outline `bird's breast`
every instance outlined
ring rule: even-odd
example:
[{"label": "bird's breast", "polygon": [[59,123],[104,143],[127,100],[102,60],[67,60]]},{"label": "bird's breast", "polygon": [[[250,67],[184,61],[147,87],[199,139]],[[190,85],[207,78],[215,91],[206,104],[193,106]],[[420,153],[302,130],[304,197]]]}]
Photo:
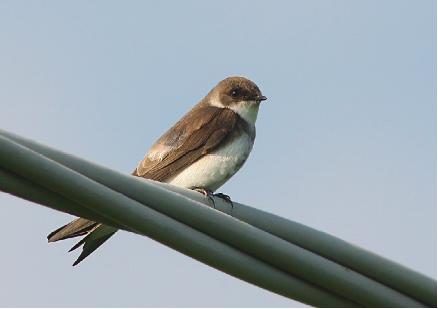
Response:
[{"label": "bird's breast", "polygon": [[242,133],[218,148],[214,151],[204,156],[194,163],[183,170],[178,174],[167,181],[165,181],[171,184],[187,188],[193,188],[200,187],[209,189],[215,191],[221,186],[232,176],[237,172],[249,156],[253,146],[253,138],[243,131]]}]

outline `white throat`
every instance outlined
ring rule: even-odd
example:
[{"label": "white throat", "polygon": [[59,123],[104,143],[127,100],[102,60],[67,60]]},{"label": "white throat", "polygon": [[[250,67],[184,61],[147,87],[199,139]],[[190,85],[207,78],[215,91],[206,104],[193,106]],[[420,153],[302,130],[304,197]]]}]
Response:
[{"label": "white throat", "polygon": [[[235,112],[246,121],[250,124],[254,125],[256,121],[260,104],[255,101],[241,101],[229,106],[227,106],[227,107]],[[216,100],[212,100],[211,105],[222,108],[225,107],[220,101]]]},{"label": "white throat", "polygon": [[260,103],[258,103],[254,101],[241,101],[236,104],[229,106],[228,108],[236,112],[236,113],[250,124],[255,124],[257,117]]}]

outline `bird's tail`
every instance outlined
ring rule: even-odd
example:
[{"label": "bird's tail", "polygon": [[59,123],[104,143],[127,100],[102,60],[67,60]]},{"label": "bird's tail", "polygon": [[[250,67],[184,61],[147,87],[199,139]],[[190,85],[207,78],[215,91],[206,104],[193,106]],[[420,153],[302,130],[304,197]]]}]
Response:
[{"label": "bird's tail", "polygon": [[78,248],[83,245],[82,251],[80,255],[74,263],[73,267],[79,263],[99,247],[117,231],[117,229],[96,222],[81,218],[79,218],[59,228],[52,232],[47,236],[48,242],[52,242],[85,235],[85,237],[72,247],[69,252]]}]

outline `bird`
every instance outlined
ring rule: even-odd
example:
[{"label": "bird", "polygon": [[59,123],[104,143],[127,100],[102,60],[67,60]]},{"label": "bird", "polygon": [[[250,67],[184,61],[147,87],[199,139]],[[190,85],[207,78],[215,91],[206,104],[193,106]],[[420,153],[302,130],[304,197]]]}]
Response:
[{"label": "bird", "polygon": [[[222,80],[198,103],[174,125],[155,142],[131,174],[134,176],[154,180],[189,189],[195,190],[210,198],[214,195],[221,197],[232,203],[230,197],[222,193],[213,193],[218,189],[240,169],[247,159],[253,147],[256,135],[256,130],[255,126],[261,102],[267,99],[254,82],[244,77],[234,76]],[[49,242],[84,236],[79,242],[68,251],[74,250],[83,245],[82,252],[73,265],[77,265],[99,247],[118,230],[84,218],[78,218],[54,231],[47,236]]]}]

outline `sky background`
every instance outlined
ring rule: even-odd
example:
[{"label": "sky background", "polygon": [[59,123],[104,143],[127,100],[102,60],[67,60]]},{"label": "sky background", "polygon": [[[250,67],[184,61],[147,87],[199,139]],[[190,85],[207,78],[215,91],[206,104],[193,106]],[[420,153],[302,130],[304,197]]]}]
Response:
[{"label": "sky background", "polygon": [[[243,75],[255,81],[269,100],[262,104],[257,124],[258,133],[252,154],[242,170],[220,189],[235,200],[305,224],[336,236],[436,278],[436,1],[209,1],[0,1],[0,124],[2,128],[126,173],[131,172],[152,143],[222,79],[231,75]],[[0,240],[2,247],[0,258],[0,306],[74,307],[213,306],[292,307],[300,304],[226,275],[147,238],[124,232],[119,233],[77,267],[70,267],[78,252],[66,254],[73,241],[47,245],[46,234],[70,220],[71,216],[0,193]]]}]

